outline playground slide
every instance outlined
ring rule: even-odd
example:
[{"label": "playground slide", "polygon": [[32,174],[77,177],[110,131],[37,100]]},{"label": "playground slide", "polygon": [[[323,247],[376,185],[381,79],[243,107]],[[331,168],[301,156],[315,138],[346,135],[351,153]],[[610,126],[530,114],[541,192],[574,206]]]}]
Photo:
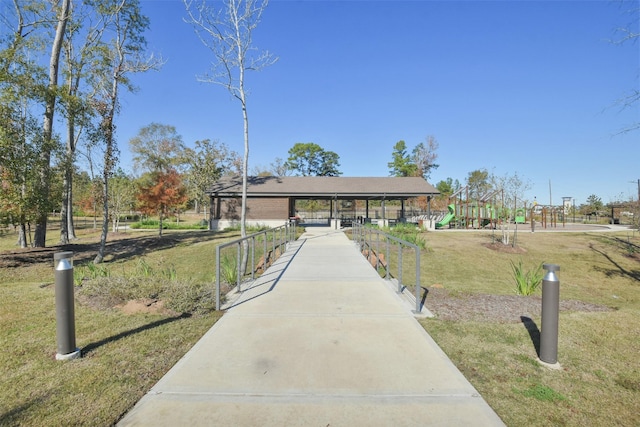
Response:
[{"label": "playground slide", "polygon": [[443,219],[437,223],[436,224],[436,228],[441,228],[448,224],[449,222],[455,218],[454,207],[454,205],[450,205],[449,204],[448,209],[449,212],[445,215]]}]

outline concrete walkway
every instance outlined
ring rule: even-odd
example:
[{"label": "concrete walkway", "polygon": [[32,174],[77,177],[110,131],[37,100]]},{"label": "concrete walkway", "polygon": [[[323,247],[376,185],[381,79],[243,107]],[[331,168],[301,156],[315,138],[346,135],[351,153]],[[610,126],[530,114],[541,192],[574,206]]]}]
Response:
[{"label": "concrete walkway", "polygon": [[326,228],[308,228],[306,233],[257,281],[237,297],[228,311],[203,337],[138,403],[118,426],[332,426],[502,426],[502,421],[417,322],[408,308],[375,272],[344,233]]}]

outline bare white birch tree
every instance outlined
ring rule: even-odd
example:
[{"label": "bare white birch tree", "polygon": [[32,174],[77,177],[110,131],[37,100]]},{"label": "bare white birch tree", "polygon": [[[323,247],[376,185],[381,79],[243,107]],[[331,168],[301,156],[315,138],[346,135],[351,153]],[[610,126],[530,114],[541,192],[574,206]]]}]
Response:
[{"label": "bare white birch tree", "polygon": [[242,171],[241,236],[246,237],[246,208],[249,150],[249,122],[247,108],[247,92],[245,88],[245,72],[251,70],[260,70],[276,62],[277,58],[267,52],[258,52],[252,45],[252,36],[260,21],[263,13],[268,4],[268,0],[224,0],[219,10],[211,6],[212,2],[188,0],[183,0],[188,14],[187,22],[193,25],[198,36],[202,42],[215,55],[210,73],[198,78],[200,81],[217,84],[226,88],[241,104],[244,127],[244,153]]}]

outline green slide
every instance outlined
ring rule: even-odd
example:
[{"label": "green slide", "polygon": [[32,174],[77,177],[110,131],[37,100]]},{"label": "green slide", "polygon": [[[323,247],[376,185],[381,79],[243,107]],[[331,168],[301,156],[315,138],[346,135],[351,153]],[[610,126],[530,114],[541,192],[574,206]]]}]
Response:
[{"label": "green slide", "polygon": [[436,224],[436,229],[441,228],[448,224],[449,222],[455,218],[454,207],[454,205],[450,205],[449,204],[448,209],[449,212],[445,215],[443,219],[437,223]]}]

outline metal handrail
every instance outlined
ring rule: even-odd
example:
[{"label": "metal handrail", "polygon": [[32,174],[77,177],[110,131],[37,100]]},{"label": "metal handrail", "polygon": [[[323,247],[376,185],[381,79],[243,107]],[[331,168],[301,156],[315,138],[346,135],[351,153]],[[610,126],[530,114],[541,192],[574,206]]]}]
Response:
[{"label": "metal handrail", "polygon": [[271,233],[272,253],[274,257],[271,262],[275,261],[276,249],[292,241],[296,240],[297,232],[297,226],[296,221],[289,221],[281,226],[258,232],[235,240],[220,244],[216,248],[216,310],[220,310],[221,305],[220,266],[221,250],[235,245],[237,246],[236,260],[237,280],[236,284],[238,292],[240,292],[243,277],[247,275],[242,270],[243,250],[250,251],[246,259],[250,256],[251,270],[251,280],[255,280],[255,244],[258,237],[264,235],[263,244],[263,273],[266,269],[268,260],[267,255],[267,248],[268,234]]},{"label": "metal handrail", "polygon": [[380,230],[357,223],[354,223],[352,229],[352,239],[359,245],[361,253],[366,248],[370,252],[374,250],[376,263],[375,267],[377,272],[380,265],[380,247],[384,243],[387,256],[385,270],[385,280],[390,280],[391,260],[391,248],[392,242],[397,246],[398,254],[397,283],[398,281],[397,293],[401,294],[404,288],[402,275],[403,269],[403,254],[402,247],[404,246],[413,249],[415,253],[415,262],[416,266],[415,277],[415,296],[416,304],[414,313],[417,314],[421,313],[421,301],[420,292],[421,288],[420,279],[420,247],[414,244],[398,238]]}]

